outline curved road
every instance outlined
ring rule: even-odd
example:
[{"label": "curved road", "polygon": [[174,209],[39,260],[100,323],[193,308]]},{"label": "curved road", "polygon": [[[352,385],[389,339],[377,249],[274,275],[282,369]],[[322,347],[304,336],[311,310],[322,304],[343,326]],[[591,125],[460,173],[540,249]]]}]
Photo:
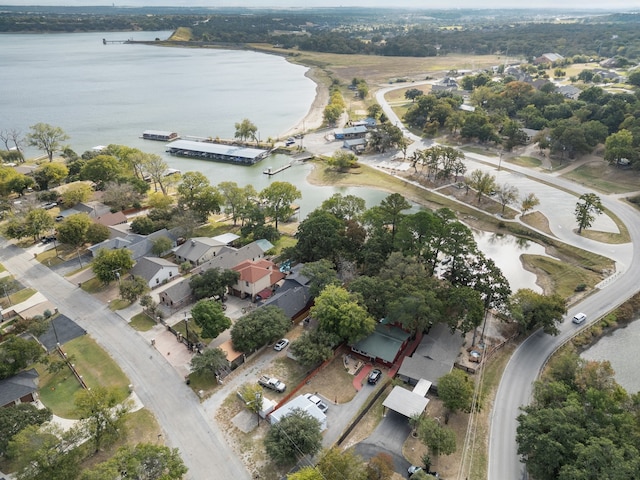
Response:
[{"label": "curved road", "polygon": [[[492,409],[488,469],[488,480],[519,480],[527,478],[526,470],[517,453],[517,444],[515,440],[519,408],[530,403],[533,384],[549,356],[578,330],[604,315],[623,302],[640,289],[637,273],[640,269],[640,213],[632,207],[614,198],[595,192],[600,196],[604,206],[616,215],[626,226],[631,237],[631,245],[613,246],[594,242],[572,233],[573,226],[564,228],[559,236],[564,241],[581,248],[615,258],[618,272],[604,287],[569,309],[567,318],[571,318],[578,312],[586,312],[588,320],[580,328],[567,319],[560,327],[560,335],[553,337],[538,331],[523,342],[513,354],[503,374]],[[519,167],[509,164],[503,168],[527,177],[580,195],[591,190],[560,177]],[[400,120],[384,98],[386,92],[407,86],[402,85],[383,88],[377,92],[376,99],[391,122],[401,127],[405,135],[416,141],[414,149],[427,147],[431,144],[412,134],[401,124]],[[470,158],[475,158],[485,163],[498,165],[498,158],[464,153]],[[564,207],[573,210],[574,204]]]},{"label": "curved road", "polygon": [[111,356],[120,366],[132,382],[135,391],[145,406],[152,411],[162,428],[168,446],[178,448],[188,470],[186,478],[197,480],[212,478],[250,480],[250,475],[234,452],[213,420],[207,416],[199,401],[173,367],[164,361],[163,357],[132,329],[125,325],[122,319],[93,297],[34,260],[30,253],[3,241],[0,251],[0,262],[24,284],[39,291],[56,304],[59,310],[84,328]]}]

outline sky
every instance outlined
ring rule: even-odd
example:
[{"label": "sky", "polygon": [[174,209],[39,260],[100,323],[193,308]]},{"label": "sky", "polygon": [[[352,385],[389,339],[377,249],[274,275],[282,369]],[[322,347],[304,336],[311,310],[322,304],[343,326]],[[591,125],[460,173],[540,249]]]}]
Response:
[{"label": "sky", "polygon": [[256,7],[297,7],[301,8],[316,7],[358,6],[381,7],[440,9],[471,8],[481,9],[502,8],[517,8],[589,9],[611,10],[622,9],[640,11],[640,5],[638,0],[608,0],[604,2],[577,0],[537,0],[533,3],[523,2],[515,2],[511,0],[448,0],[444,2],[440,0],[295,0],[0,0],[0,5],[38,5],[91,6],[115,4],[117,6],[197,6],[220,7],[233,6]]}]

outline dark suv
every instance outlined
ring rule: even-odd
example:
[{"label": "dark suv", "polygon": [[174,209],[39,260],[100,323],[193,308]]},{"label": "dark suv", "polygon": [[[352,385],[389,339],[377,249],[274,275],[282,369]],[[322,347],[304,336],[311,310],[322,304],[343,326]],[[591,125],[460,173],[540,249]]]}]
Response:
[{"label": "dark suv", "polygon": [[368,383],[371,384],[376,384],[379,380],[381,377],[382,373],[380,369],[373,369],[370,373],[368,377]]}]

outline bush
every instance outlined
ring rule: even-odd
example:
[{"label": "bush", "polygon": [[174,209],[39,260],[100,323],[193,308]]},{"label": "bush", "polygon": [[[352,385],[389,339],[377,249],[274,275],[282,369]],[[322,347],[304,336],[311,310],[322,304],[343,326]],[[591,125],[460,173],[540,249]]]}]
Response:
[{"label": "bush", "polygon": [[585,283],[581,283],[576,286],[574,291],[577,292],[581,292],[586,291],[587,286]]}]

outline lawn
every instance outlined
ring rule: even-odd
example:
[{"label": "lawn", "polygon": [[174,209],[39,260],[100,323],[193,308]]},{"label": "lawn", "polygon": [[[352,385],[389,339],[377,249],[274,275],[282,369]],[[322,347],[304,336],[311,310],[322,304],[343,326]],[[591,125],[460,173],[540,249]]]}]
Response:
[{"label": "lawn", "polygon": [[604,193],[623,193],[640,189],[640,185],[636,174],[632,174],[627,170],[614,168],[603,161],[594,161],[583,165],[563,175],[563,176],[577,183],[589,186]]},{"label": "lawn", "polygon": [[127,300],[119,299],[113,299],[109,304],[109,309],[113,311],[115,311],[123,309],[131,305],[131,302]]},{"label": "lawn", "polygon": [[538,158],[526,156],[517,156],[515,157],[507,157],[503,158],[506,162],[525,167],[529,168],[533,168],[540,167],[542,163]]},{"label": "lawn", "polygon": [[567,299],[575,293],[575,288],[580,284],[585,284],[589,287],[595,286],[602,278],[600,275],[588,269],[577,266],[550,257],[522,254],[523,260],[535,270],[543,271],[553,284],[553,292],[558,294],[563,298]]},{"label": "lawn", "polygon": [[148,331],[158,324],[145,313],[139,313],[131,318],[129,325],[133,328],[138,331]]},{"label": "lawn", "polygon": [[[78,372],[89,387],[101,386],[118,389],[123,399],[128,395],[129,380],[119,367],[109,356],[94,340],[85,335],[67,343],[62,347],[66,354],[74,357],[74,364]],[[43,403],[50,408],[55,414],[65,418],[76,418],[74,414],[73,396],[81,387],[71,372],[66,368],[55,374],[47,373],[45,365],[37,365],[37,369],[40,375],[40,397]],[[58,360],[59,356],[51,354],[51,360]]]},{"label": "lawn", "polygon": [[[36,293],[36,290],[29,288],[24,288],[14,293],[9,295],[10,303],[11,305],[15,305],[20,303],[28,299]],[[4,291],[0,291],[0,295],[2,295],[0,302],[1,307],[6,309],[9,305]]]}]

